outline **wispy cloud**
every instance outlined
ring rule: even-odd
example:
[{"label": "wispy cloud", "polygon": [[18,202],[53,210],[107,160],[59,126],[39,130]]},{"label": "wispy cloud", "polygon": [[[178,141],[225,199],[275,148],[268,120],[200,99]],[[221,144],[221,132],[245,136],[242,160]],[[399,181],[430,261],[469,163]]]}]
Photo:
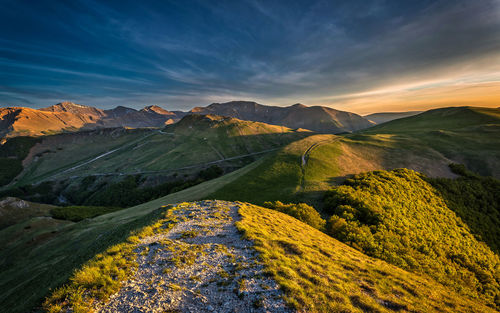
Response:
[{"label": "wispy cloud", "polygon": [[[407,97],[419,95],[424,107],[424,93],[444,100],[447,92],[459,90],[466,100],[465,92],[480,98],[476,91],[498,81],[500,58],[500,2],[495,0],[410,2],[392,1],[280,1],[266,2],[258,0],[217,2],[149,2],[142,5],[132,2],[101,2],[90,0],[40,3],[20,0],[7,3],[0,14],[0,88],[2,105],[12,105],[21,103],[45,105],[60,96],[105,106],[120,104],[136,106],[154,102],[168,104],[169,108],[181,108],[234,99],[251,99],[271,104],[286,105],[297,102],[329,105],[353,111],[367,110],[370,99],[380,107],[382,99],[388,103],[414,103]],[[44,90],[57,90],[60,94],[43,93]],[[9,27],[16,24],[24,25],[17,28]],[[448,93],[449,99],[457,98]]]}]

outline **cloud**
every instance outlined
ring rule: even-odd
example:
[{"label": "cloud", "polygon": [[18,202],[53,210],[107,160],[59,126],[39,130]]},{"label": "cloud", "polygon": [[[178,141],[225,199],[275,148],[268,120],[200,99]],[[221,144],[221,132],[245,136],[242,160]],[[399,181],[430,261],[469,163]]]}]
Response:
[{"label": "cloud", "polygon": [[[108,106],[119,104],[138,106],[153,102],[167,103],[172,108],[182,108],[233,99],[254,99],[265,103],[283,105],[299,102],[329,105],[353,111],[365,110],[370,98],[380,106],[380,99],[392,103],[414,103],[404,97],[427,92],[443,100],[459,84],[472,87],[459,89],[464,98],[466,91],[478,96],[472,85],[497,81],[500,61],[500,6],[497,0],[412,2],[390,1],[307,1],[275,1],[271,3],[256,0],[209,3],[203,2],[149,2],[139,6],[135,2],[79,0],[65,3],[50,1],[44,4],[23,5],[23,1],[10,2],[0,14],[0,27],[7,30],[0,42],[0,86],[17,88],[15,92],[0,88],[4,106],[20,102],[45,104],[52,98],[41,90],[56,90],[63,96]],[[22,28],[8,28],[15,23],[22,24]],[[441,93],[429,92],[441,88]]]}]

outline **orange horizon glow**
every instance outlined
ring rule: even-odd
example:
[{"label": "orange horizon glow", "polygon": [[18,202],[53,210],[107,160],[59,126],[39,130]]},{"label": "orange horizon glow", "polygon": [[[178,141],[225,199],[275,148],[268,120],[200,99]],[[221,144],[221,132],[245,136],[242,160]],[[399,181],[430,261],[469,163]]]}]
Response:
[{"label": "orange horizon glow", "polygon": [[[337,109],[351,111],[355,113],[365,115],[373,113],[384,112],[424,111],[441,107],[464,106],[472,106],[496,108],[500,107],[500,81],[465,85],[443,86],[414,90],[405,90],[389,92],[376,95],[362,95],[340,100],[328,105]],[[325,102],[320,105],[327,105]]]}]

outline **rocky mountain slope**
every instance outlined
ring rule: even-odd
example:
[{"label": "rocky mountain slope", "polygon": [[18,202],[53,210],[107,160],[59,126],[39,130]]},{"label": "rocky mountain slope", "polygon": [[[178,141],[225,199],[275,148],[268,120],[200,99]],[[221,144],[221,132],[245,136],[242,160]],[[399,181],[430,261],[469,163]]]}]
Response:
[{"label": "rocky mountain slope", "polygon": [[161,127],[173,123],[179,119],[176,113],[167,111],[157,106],[150,106],[137,110],[120,106],[109,110],[105,110],[73,103],[71,102],[62,102],[46,108],[36,109],[17,107],[0,108],[0,137],[27,136],[35,136],[51,134],[66,131],[89,130],[99,128],[122,127]]},{"label": "rocky mountain slope", "polygon": [[197,107],[191,110],[190,113],[201,114],[211,114],[235,117],[241,119],[261,122],[293,128],[302,128],[325,133],[336,133],[349,132],[367,128],[375,124],[356,114],[321,106],[306,106],[302,104],[297,104],[287,107],[269,106],[247,101],[233,101],[225,103],[213,103],[206,107]]}]

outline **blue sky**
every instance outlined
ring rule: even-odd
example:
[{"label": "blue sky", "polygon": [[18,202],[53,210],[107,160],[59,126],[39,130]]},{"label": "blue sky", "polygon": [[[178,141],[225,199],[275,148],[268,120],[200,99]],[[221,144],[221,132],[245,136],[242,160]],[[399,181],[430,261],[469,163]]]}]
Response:
[{"label": "blue sky", "polygon": [[[439,103],[435,99],[456,99],[454,95],[462,93],[470,95],[487,85],[489,94],[499,92],[500,70],[500,5],[498,0],[450,1],[256,1],[91,1],[87,0],[57,1],[2,0],[0,14],[0,105],[38,107],[51,105],[64,100],[106,108],[124,105],[137,108],[152,104],[158,104],[169,109],[189,109],[195,106],[232,100],[254,100],[264,104],[289,105],[294,103],[319,104],[357,112],[398,109],[417,109],[427,103]],[[480,104],[480,96],[468,96]],[[423,100],[417,103],[413,100],[419,97]]]}]

